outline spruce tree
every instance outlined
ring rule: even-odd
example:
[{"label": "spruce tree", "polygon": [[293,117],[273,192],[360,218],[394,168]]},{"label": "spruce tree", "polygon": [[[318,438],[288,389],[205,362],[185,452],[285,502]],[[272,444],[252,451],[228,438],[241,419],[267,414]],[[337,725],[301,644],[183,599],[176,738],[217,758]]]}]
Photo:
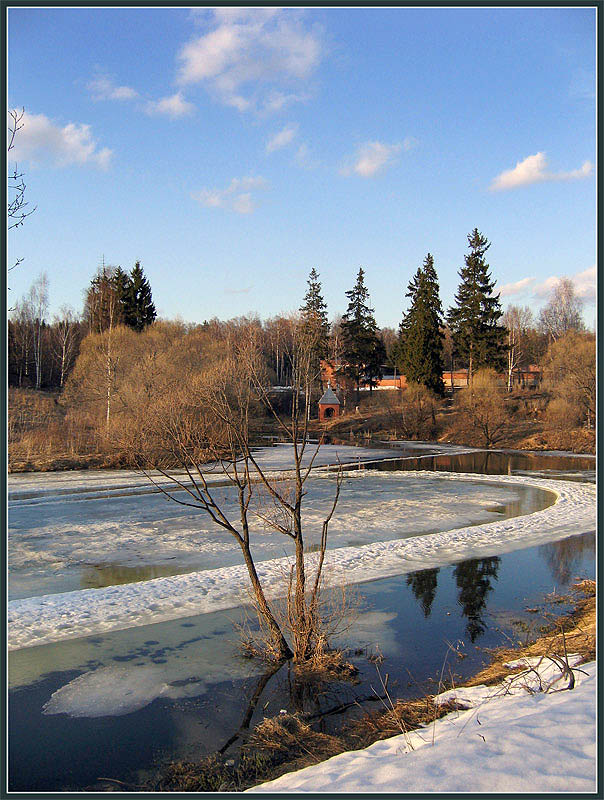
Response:
[{"label": "spruce tree", "polygon": [[145,277],[139,261],[137,261],[130,274],[129,284],[123,298],[123,314],[125,324],[137,331],[141,331],[155,320],[156,312],[149,283]]},{"label": "spruce tree", "polygon": [[408,381],[422,384],[432,391],[442,396],[445,392],[442,377],[443,367],[442,358],[443,336],[441,330],[443,322],[438,280],[432,255],[428,253],[422,264],[409,284],[406,296],[411,299],[411,307],[401,322],[397,361],[400,369]]},{"label": "spruce tree", "polygon": [[131,284],[130,277],[118,265],[113,275],[113,280],[118,302],[120,306],[122,319],[124,314],[124,310]]},{"label": "spruce tree", "polygon": [[364,381],[368,382],[371,391],[377,379],[381,377],[381,367],[385,359],[385,349],[382,341],[378,334],[378,330],[374,315],[374,310],[368,306],[369,298],[369,293],[364,283],[364,271],[360,267],[354,288],[345,294],[349,299],[348,308],[342,319],[341,323],[343,351],[342,356],[346,363],[345,372],[355,381],[357,402],[359,398],[360,382]]},{"label": "spruce tree", "polygon": [[485,254],[491,244],[476,228],[468,236],[470,251],[464,258],[466,265],[459,270],[461,281],[455,297],[455,305],[449,309],[447,319],[451,330],[456,353],[468,362],[468,381],[471,386],[473,373],[482,367],[490,367],[497,370],[503,369],[505,362],[505,329],[498,324],[503,313],[499,300],[499,295],[493,296],[495,282],[491,280],[488,265],[485,260]]},{"label": "spruce tree", "polygon": [[326,356],[329,333],[329,325],[327,311],[327,306],[321,292],[321,285],[317,271],[314,267],[310,273],[307,282],[309,287],[304,299],[304,305],[300,307],[303,326],[308,334],[316,341],[316,354],[319,359]]}]

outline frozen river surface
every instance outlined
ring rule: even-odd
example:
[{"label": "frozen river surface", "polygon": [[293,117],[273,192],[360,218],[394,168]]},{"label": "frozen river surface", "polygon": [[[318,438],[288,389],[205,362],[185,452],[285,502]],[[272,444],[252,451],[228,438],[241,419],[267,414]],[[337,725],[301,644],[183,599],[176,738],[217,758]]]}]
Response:
[{"label": "frozen river surface", "polygon": [[[233,626],[246,599],[247,579],[236,544],[212,527],[204,516],[176,505],[151,492],[144,476],[117,471],[21,475],[9,477],[9,556],[12,599],[9,604],[10,778],[12,789],[80,790],[101,775],[123,778],[164,758],[195,758],[229,739],[240,723],[246,696],[252,693],[262,667],[239,656]],[[369,602],[342,644],[354,651],[377,644],[386,661],[383,668],[404,688],[407,675],[428,676],[441,670],[446,644],[464,636],[469,643],[463,669],[477,669],[481,656],[469,646],[476,636],[483,647],[502,644],[497,630],[509,622],[510,609],[534,605],[540,592],[568,584],[576,574],[590,574],[595,524],[595,485],[523,475],[455,474],[451,472],[405,472],[393,461],[391,472],[357,468],[346,474],[338,511],[332,523],[325,575],[334,582],[361,583]],[[256,520],[256,557],[270,597],[282,591],[287,539],[268,531]],[[310,551],[332,497],[335,476],[317,471],[305,499]],[[257,719],[290,707],[285,676],[280,675],[255,713]],[[393,456],[393,452],[337,447],[342,462]],[[376,683],[374,665],[359,658],[364,694]],[[266,463],[278,470],[285,465],[285,447],[265,451]],[[227,486],[214,487],[226,507],[235,508]],[[335,460],[335,446],[322,450],[322,464]]]},{"label": "frozen river surface", "polygon": [[[215,525],[205,513],[170,501],[162,493],[150,493],[148,483],[140,486],[140,478],[133,478],[129,488],[123,476],[119,488],[103,489],[103,476],[96,487],[86,474],[86,486],[73,485],[69,494],[50,492],[42,474],[38,493],[31,486],[26,497],[18,496],[10,500],[9,585],[10,599],[129,583],[178,573],[215,569],[242,563],[240,547],[232,535]],[[496,486],[395,473],[354,472],[345,476],[337,510],[330,525],[329,544],[330,549],[364,545],[378,541],[415,536],[536,511],[554,499],[526,486]],[[264,561],[284,556],[290,541],[266,525],[262,518],[272,510],[265,493],[259,486],[251,507],[251,534],[256,561]],[[309,550],[320,541],[322,522],[330,510],[335,488],[335,478],[310,479],[304,503],[304,528]],[[237,523],[238,513],[235,490],[228,486],[216,486],[213,494],[228,518]]]},{"label": "frozen river surface", "polygon": [[[31,475],[11,480],[9,555],[11,601],[9,605],[9,648],[18,648],[235,607],[245,601],[248,580],[237,543],[201,513],[170,502],[162,494],[150,493],[144,479],[134,473],[83,474],[81,481],[73,473],[68,476]],[[337,513],[331,523],[326,575],[334,582],[358,582],[439,566],[472,557],[492,555],[593,530],[595,519],[595,486],[517,476],[487,476],[424,472],[382,472],[356,469],[346,473]],[[254,554],[270,597],[282,592],[282,576],[289,566],[286,537],[271,531],[259,517],[254,521]],[[335,481],[334,473],[316,471],[308,484],[304,518],[310,570],[322,522],[331,505]],[[232,517],[237,513],[231,488],[216,484],[214,495]],[[265,450],[265,466],[283,467],[287,452],[283,447]],[[338,458],[352,460],[376,456],[376,451],[339,447]],[[266,499],[260,495],[252,510],[266,515]],[[336,460],[335,447],[322,449],[323,461]]]}]

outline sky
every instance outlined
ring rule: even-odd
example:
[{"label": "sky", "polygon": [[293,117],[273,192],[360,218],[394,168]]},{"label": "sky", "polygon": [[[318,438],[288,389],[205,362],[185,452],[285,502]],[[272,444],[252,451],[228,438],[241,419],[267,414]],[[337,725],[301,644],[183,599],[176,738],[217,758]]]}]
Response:
[{"label": "sky", "polygon": [[407,306],[407,284],[429,251],[433,255],[445,310],[453,303],[470,232],[476,227],[491,243],[487,258],[503,304],[528,305],[537,313],[561,277],[572,277],[589,325],[595,320],[596,234],[595,8],[564,8],[32,8],[8,8],[8,105],[26,111],[8,162],[24,173],[31,216],[9,233],[8,264],[24,259],[9,275],[9,306],[22,297],[43,271],[49,276],[50,317],[65,304],[80,312],[85,288],[103,261],[130,271],[138,259],[150,282],[159,317],[197,322],[257,313],[262,319],[294,311],[302,304],[311,268],[318,270],[330,318],[344,312],[359,269],[363,268],[378,325],[397,327]]}]

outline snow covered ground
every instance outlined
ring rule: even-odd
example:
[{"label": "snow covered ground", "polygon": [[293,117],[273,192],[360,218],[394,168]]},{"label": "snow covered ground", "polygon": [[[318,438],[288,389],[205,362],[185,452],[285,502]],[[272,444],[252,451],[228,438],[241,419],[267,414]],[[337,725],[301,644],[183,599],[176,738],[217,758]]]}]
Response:
[{"label": "snow covered ground", "polygon": [[[595,486],[585,484],[512,476],[487,477],[473,474],[412,472],[400,473],[354,471],[346,479],[358,483],[361,494],[364,480],[379,481],[408,489],[408,496],[413,499],[413,481],[418,486],[428,479],[455,483],[482,484],[488,493],[494,484],[515,488],[533,486],[553,492],[558,498],[554,506],[528,515],[402,539],[338,547],[327,554],[325,573],[333,583],[355,583],[440,566],[469,558],[486,557],[595,530]],[[12,600],[8,607],[9,649],[15,649],[236,607],[246,600],[248,580],[245,568],[239,564],[99,589],[90,589]],[[283,576],[289,565],[288,558],[272,558],[258,563],[258,570],[270,596],[277,596],[283,592]],[[329,485],[334,477],[324,473],[323,481]],[[358,515],[355,525],[362,530],[363,518]],[[416,512],[420,518],[424,512],[422,503]],[[382,520],[382,527],[387,529],[391,522]],[[315,555],[308,554],[311,565]]]},{"label": "snow covered ground", "polygon": [[[562,690],[567,679],[557,681],[549,691],[539,691],[560,677],[560,671],[551,661],[530,659],[513,663],[521,667],[521,673],[499,685],[446,692],[440,696],[441,701],[457,697],[467,710],[453,712],[425,728],[378,742],[363,750],[343,753],[326,761],[253,788],[249,792],[411,793],[446,792],[474,793],[591,792],[596,791],[596,663],[585,664],[575,671],[576,686],[571,690]],[[571,665],[578,659],[569,657]]]}]

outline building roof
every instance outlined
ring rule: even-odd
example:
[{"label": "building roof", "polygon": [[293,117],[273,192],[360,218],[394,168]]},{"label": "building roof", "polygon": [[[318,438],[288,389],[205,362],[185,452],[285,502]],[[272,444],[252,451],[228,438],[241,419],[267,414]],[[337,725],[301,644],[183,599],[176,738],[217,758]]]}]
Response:
[{"label": "building roof", "polygon": [[334,405],[340,405],[340,401],[335,393],[331,388],[330,383],[328,383],[328,386],[325,392],[319,401],[319,404]]}]

